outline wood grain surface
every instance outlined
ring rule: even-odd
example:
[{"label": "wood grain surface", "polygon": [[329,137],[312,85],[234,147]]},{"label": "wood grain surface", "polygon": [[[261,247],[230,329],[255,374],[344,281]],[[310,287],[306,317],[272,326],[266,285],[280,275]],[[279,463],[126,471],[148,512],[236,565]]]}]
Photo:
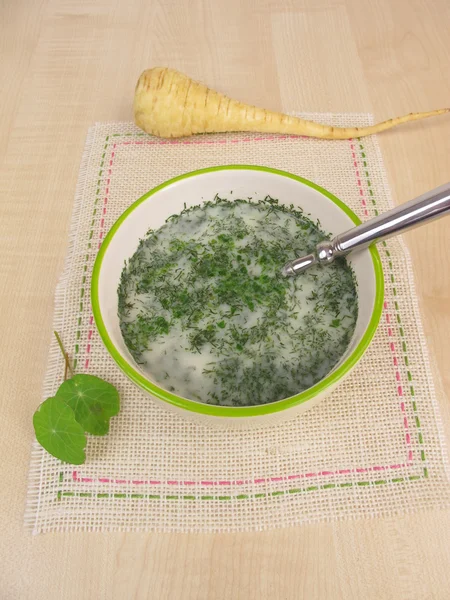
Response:
[{"label": "wood grain surface", "polygon": [[[175,67],[241,100],[284,111],[374,112],[378,119],[450,105],[450,2],[444,0],[79,0],[0,0],[0,281],[0,397],[2,477],[0,517],[0,600],[55,599],[281,599],[411,600],[450,599],[450,513],[442,510],[390,518],[318,524],[270,532],[222,535],[100,534],[74,533],[33,537],[22,528],[32,430],[31,416],[39,401],[51,331],[54,290],[63,265],[77,174],[88,127],[95,121],[132,120],[131,107],[135,83],[142,69],[158,65]],[[450,390],[450,222],[447,218],[405,236],[412,253],[426,334],[446,391]],[[450,179],[450,120],[449,116],[405,126],[379,136],[395,200],[403,202]],[[450,434],[449,396],[441,403],[446,430]]]}]

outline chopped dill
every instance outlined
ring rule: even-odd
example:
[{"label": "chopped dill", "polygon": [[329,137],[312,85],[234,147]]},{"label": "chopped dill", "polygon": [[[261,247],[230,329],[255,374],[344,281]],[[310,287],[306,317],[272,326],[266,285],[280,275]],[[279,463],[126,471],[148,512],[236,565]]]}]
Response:
[{"label": "chopped dill", "polygon": [[336,364],[345,352],[353,333],[358,313],[356,284],[353,272],[343,258],[325,267],[315,266],[296,278],[283,278],[281,271],[283,264],[294,257],[311,252],[319,242],[329,237],[299,209],[281,204],[269,196],[257,202],[241,199],[231,201],[216,196],[213,201],[190,207],[170,216],[161,228],[149,232],[123,270],[118,292],[118,310],[123,338],[132,356],[160,385],[180,395],[212,404],[240,406],[273,402],[300,392],[322,379]]}]

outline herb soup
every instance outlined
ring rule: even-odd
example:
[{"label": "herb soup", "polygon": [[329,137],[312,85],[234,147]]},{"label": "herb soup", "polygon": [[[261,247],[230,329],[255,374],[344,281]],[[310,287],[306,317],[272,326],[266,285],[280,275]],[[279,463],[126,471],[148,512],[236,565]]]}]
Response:
[{"label": "herb soup", "polygon": [[315,384],[330,372],[345,352],[355,328],[358,311],[356,284],[352,270],[342,257],[326,267],[315,265],[294,279],[282,276],[282,266],[294,257],[310,253],[319,242],[329,237],[299,210],[281,205],[270,197],[256,203],[245,200],[216,199],[184,210],[181,214],[171,216],[161,228],[149,232],[123,270],[119,290],[119,317],[123,338],[131,354],[150,379],[177,395],[210,404],[229,406],[247,406],[273,402],[299,393]]}]

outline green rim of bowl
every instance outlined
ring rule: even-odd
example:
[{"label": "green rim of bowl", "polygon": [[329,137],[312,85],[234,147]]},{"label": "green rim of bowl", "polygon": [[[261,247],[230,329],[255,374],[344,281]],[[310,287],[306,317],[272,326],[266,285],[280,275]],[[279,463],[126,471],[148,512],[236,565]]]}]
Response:
[{"label": "green rim of bowl", "polygon": [[94,318],[100,335],[107,350],[121,369],[132,381],[149,394],[177,407],[192,412],[219,417],[253,417],[272,414],[300,405],[320,394],[343,378],[360,359],[374,336],[382,313],[384,292],[384,280],[382,266],[379,254],[375,246],[369,249],[373,262],[376,284],[375,302],[369,324],[361,340],[350,356],[335,370],[312,387],[294,396],[268,404],[244,407],[227,407],[205,404],[175,395],[154,384],[133,367],[121,354],[112,341],[103,320],[99,300],[99,278],[104,257],[115,234],[123,222],[140,204],[159,191],[181,180],[203,174],[224,170],[250,170],[267,172],[295,180],[320,192],[335,204],[357,225],[361,223],[361,219],[340,200],[331,193],[310,181],[285,171],[262,166],[244,165],[226,165],[197,170],[175,177],[154,188],[136,201],[119,217],[105,238],[96,258],[93,271],[91,287],[91,299]]}]

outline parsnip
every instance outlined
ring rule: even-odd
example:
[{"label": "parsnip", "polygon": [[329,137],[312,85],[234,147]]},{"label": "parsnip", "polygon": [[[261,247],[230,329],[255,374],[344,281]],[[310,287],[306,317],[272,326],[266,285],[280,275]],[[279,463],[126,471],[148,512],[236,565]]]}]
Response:
[{"label": "parsnip", "polygon": [[450,112],[448,108],[429,112],[415,113],[391,119],[369,127],[349,127],[341,128],[324,125],[291,116],[255,107],[229,98],[219,93],[175,70],[167,68],[153,68],[143,72],[137,83],[134,101],[135,123],[149,134],[165,138],[173,138],[202,133],[212,133],[236,131],[281,133],[328,139],[345,139],[365,136],[378,133],[400,124]]}]

